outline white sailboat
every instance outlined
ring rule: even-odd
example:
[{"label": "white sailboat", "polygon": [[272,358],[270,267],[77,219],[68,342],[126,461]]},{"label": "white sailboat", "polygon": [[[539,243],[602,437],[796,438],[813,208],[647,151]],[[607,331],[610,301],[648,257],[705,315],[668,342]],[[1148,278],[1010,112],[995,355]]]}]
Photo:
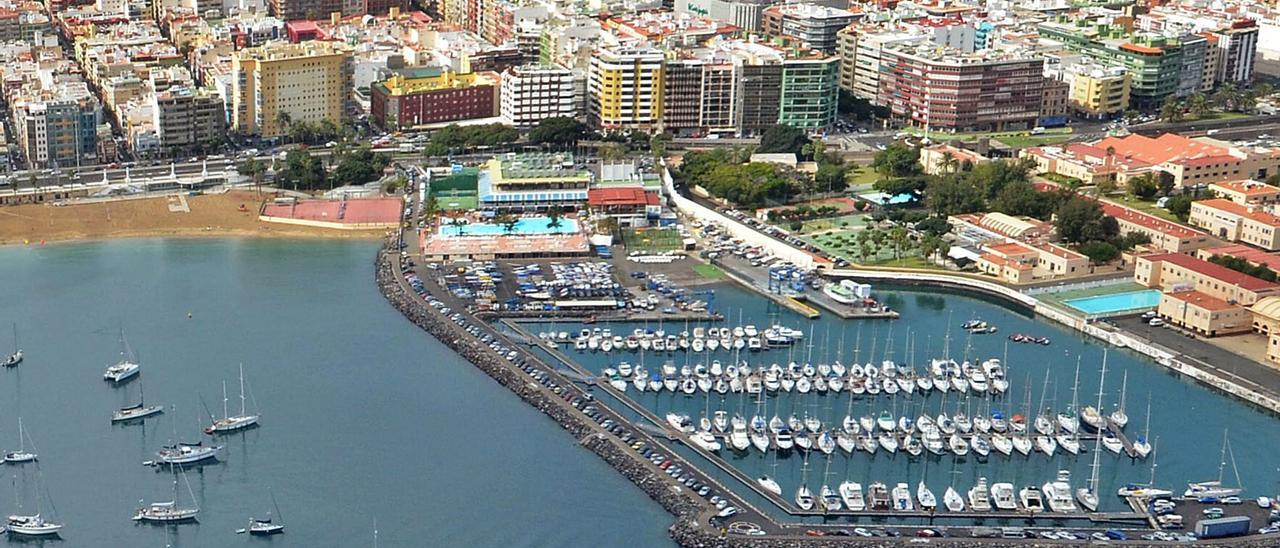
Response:
[{"label": "white sailboat", "polygon": [[143,419],[158,414],[163,413],[163,406],[159,405],[151,405],[149,406],[145,404],[145,394],[140,385],[140,399],[138,404],[121,408],[113,412],[111,422],[113,423],[124,422]]},{"label": "white sailboat", "polygon": [[120,339],[122,347],[121,358],[117,363],[106,368],[104,375],[104,380],[115,383],[122,383],[136,376],[140,371],[140,364],[136,361],[124,335],[123,328],[120,331]]},{"label": "white sailboat", "polygon": [[1110,420],[1117,428],[1122,429],[1127,425],[1129,418],[1125,410],[1127,387],[1127,369],[1124,373],[1122,382],[1121,399],[1119,406],[1116,410],[1111,413]]},{"label": "white sailboat", "polygon": [[205,445],[203,440],[193,443],[177,441],[176,424],[176,416],[174,422],[174,444],[163,446],[157,453],[158,460],[144,463],[150,465],[179,465],[192,464],[215,458],[223,447],[222,445]]},{"label": "white sailboat", "polygon": [[795,502],[798,508],[807,511],[812,509],[814,505],[814,500],[812,494],[806,484],[807,480],[808,464],[808,455],[807,452],[802,465],[802,479],[801,484],[798,488],[795,497]]},{"label": "white sailboat", "polygon": [[[40,537],[48,537],[57,535],[63,529],[63,524],[47,520],[43,515],[42,498],[37,492],[37,512],[33,515],[16,514],[7,516],[6,527],[0,531],[6,530],[12,534],[23,536]],[[16,484],[14,487],[15,499],[19,496]],[[38,481],[36,489],[39,493],[42,481]],[[38,480],[43,478],[38,476]]]},{"label": "white sailboat", "polygon": [[237,531],[238,534],[247,532],[251,535],[260,536],[266,536],[283,533],[285,525],[277,503],[273,494],[271,496],[275,512],[274,517],[270,514],[265,518],[250,518],[249,525],[246,529],[241,529]]},{"label": "white sailboat", "polygon": [[13,328],[14,351],[9,355],[1,365],[8,367],[16,366],[22,362],[24,358],[23,350],[19,347],[16,326],[14,322]]},{"label": "white sailboat", "polygon": [[768,476],[763,476],[757,479],[757,483],[765,490],[774,494],[774,495],[781,496],[782,490],[779,484],[773,479]]},{"label": "white sailboat", "polygon": [[[1101,450],[1101,434],[1095,440],[1095,445],[1093,449],[1093,460],[1091,464],[1091,475],[1086,486],[1076,490],[1076,499],[1082,507],[1092,512],[1096,512],[1099,506],[1098,485]],[[1101,407],[1107,362],[1107,355],[1104,349],[1104,354],[1101,377],[1098,395],[1098,407]]]},{"label": "white sailboat", "polygon": [[[199,508],[195,504],[195,496],[185,475],[185,471],[175,467],[173,485],[173,497],[170,501],[154,502],[147,506],[138,509],[132,519],[135,521],[157,523],[174,523],[194,520],[199,512]],[[178,494],[178,476],[180,472],[193,501],[193,507],[181,507],[177,506]]]},{"label": "white sailboat", "polygon": [[933,492],[929,489],[922,479],[917,486],[917,502],[919,503],[921,510],[931,512],[937,509],[937,500]]},{"label": "white sailboat", "polygon": [[944,504],[948,511],[953,512],[963,512],[965,508],[964,498],[957,492],[953,486],[948,486],[943,497]]},{"label": "white sailboat", "polygon": [[[1224,430],[1223,447],[1221,455],[1218,479],[1214,481],[1197,482],[1189,483],[1187,488],[1184,492],[1184,499],[1195,500],[1206,497],[1215,497],[1220,498],[1240,495],[1243,491],[1243,487],[1234,487],[1224,486],[1222,481],[1226,463],[1227,454],[1230,449],[1227,431]],[[1237,484],[1240,484],[1238,469],[1235,464],[1234,455],[1231,454],[1231,463],[1235,472]]]},{"label": "white sailboat", "polygon": [[19,426],[20,448],[16,451],[5,452],[3,456],[3,462],[13,464],[32,462],[37,459],[36,453],[26,451],[25,446],[26,436],[21,417],[19,417],[18,422]]}]

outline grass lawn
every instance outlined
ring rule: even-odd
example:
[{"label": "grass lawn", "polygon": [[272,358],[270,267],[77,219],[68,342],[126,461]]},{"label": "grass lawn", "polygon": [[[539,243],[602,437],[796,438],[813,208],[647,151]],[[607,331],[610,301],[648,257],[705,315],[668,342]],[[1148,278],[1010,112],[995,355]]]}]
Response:
[{"label": "grass lawn", "polygon": [[[1004,132],[966,133],[928,132],[929,138],[936,142],[944,142],[953,140],[972,141],[983,137],[987,137],[1001,141],[1011,146],[1006,139],[1021,137],[1039,139],[1057,138],[1059,142],[1067,140],[1073,132],[1072,128],[1064,127],[1062,128],[1049,128],[1039,135],[1031,135],[1029,131]],[[918,128],[904,128],[904,132],[919,136],[926,133]]]},{"label": "grass lawn", "polygon": [[724,272],[714,265],[704,264],[697,264],[692,268],[695,272],[705,278],[712,279],[723,279],[725,276]]},{"label": "grass lawn", "polygon": [[[799,234],[809,234],[814,232],[835,229],[847,229],[853,227],[860,227],[864,225],[863,219],[866,215],[860,214],[810,220],[804,222]],[[847,226],[842,226],[842,223],[847,223]]]},{"label": "grass lawn", "polygon": [[996,140],[1012,148],[1023,148],[1059,144],[1067,141],[1073,136],[1069,134],[1035,135],[1015,135],[997,137]]},{"label": "grass lawn", "polygon": [[853,169],[847,174],[846,178],[850,187],[868,187],[878,180],[879,176],[870,166],[862,166]]},{"label": "grass lawn", "polygon": [[1188,115],[1184,117],[1182,121],[1197,121],[1220,120],[1225,120],[1243,118],[1248,117],[1248,114],[1239,112],[1210,112],[1202,117],[1196,117]]},{"label": "grass lawn", "polygon": [[898,259],[893,259],[891,253],[888,258],[880,258],[864,263],[860,263],[866,266],[878,266],[927,269],[940,269],[940,267],[926,260],[923,256],[917,255],[906,255]]},{"label": "grass lawn", "polygon": [[672,227],[663,229],[624,229],[622,232],[624,244],[629,252],[658,253],[682,249],[682,240],[678,231]]},{"label": "grass lawn", "polygon": [[1126,195],[1120,198],[1111,198],[1116,202],[1142,212],[1173,222],[1181,224],[1185,224],[1174,215],[1165,209],[1156,206],[1154,201],[1144,201],[1134,197]]},{"label": "grass lawn", "polygon": [[478,198],[475,196],[458,196],[454,197],[446,196],[438,196],[436,199],[438,209],[445,211],[455,211],[460,210],[471,211],[477,209],[478,205]]}]

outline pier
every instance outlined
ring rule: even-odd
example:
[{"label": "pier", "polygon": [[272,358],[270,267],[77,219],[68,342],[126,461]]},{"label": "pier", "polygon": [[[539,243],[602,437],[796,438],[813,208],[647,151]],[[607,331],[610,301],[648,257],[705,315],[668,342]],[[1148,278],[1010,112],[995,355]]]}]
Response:
[{"label": "pier", "polygon": [[861,307],[839,303],[820,291],[813,291],[802,295],[805,301],[816,305],[834,314],[843,319],[896,319],[901,316],[899,312],[891,310],[868,311],[865,307]]},{"label": "pier", "polygon": [[812,320],[820,317],[819,311],[794,297],[770,292],[767,287],[762,287],[756,282],[751,281],[749,276],[740,272],[733,267],[723,262],[714,262],[725,274],[727,278],[739,284],[752,290],[777,304]]},{"label": "pier", "polygon": [[1115,422],[1108,416],[1105,419],[1107,423],[1107,428],[1116,435],[1117,438],[1122,444],[1125,454],[1131,458],[1140,458],[1136,450],[1133,442]]}]

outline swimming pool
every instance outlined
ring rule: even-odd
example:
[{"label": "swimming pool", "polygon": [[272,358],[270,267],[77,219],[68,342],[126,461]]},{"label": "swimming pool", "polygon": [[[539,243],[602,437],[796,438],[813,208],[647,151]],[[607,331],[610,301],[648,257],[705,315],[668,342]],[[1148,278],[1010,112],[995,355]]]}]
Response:
[{"label": "swimming pool", "polygon": [[1123,312],[1155,308],[1160,303],[1161,291],[1154,290],[1144,290],[1064,300],[1064,304],[1091,315],[1108,314],[1115,314]]},{"label": "swimming pool", "polygon": [[561,218],[558,226],[552,227],[550,218],[545,216],[536,216],[532,217],[523,217],[518,219],[509,233],[502,224],[486,223],[472,223],[460,225],[454,225],[447,221],[442,224],[440,234],[444,236],[482,236],[517,235],[571,234],[578,232],[577,221],[573,219]]}]

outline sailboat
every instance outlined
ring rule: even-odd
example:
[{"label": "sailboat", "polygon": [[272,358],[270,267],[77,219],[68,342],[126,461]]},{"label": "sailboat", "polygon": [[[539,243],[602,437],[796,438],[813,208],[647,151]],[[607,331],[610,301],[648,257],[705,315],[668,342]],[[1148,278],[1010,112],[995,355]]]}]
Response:
[{"label": "sailboat", "polygon": [[1151,410],[1151,399],[1149,394],[1147,410],[1146,425],[1144,429],[1144,433],[1137,438],[1133,443],[1133,448],[1135,453],[1138,458],[1145,458],[1150,454],[1152,447],[1149,437],[1150,420]]},{"label": "sailboat", "polygon": [[[1243,491],[1243,487],[1229,487],[1222,484],[1223,473],[1225,469],[1227,453],[1230,449],[1227,431],[1224,430],[1223,446],[1221,455],[1218,479],[1214,481],[1198,482],[1189,483],[1184,495],[1184,499],[1195,500],[1206,497],[1215,497],[1220,498],[1240,495]],[[1236,475],[1236,482],[1240,483],[1239,474],[1232,453],[1231,457],[1233,469]]]},{"label": "sailboat", "polygon": [[943,497],[945,507],[951,512],[962,512],[965,508],[964,498],[955,490],[953,486],[948,486]]},{"label": "sailboat", "polygon": [[[154,502],[147,506],[138,509],[132,519],[138,521],[157,523],[173,523],[194,520],[199,512],[199,507],[194,505],[195,497],[188,480],[186,480],[185,471],[178,468],[174,468],[173,497],[170,501]],[[178,492],[178,475],[180,471],[193,500],[193,506],[189,508],[177,506]]]},{"label": "sailboat", "polygon": [[14,351],[6,359],[1,365],[8,367],[16,366],[23,361],[24,355],[18,344],[17,332],[16,327],[16,322],[13,326]]},{"label": "sailboat", "polygon": [[272,500],[275,511],[276,520],[269,516],[266,518],[250,518],[249,526],[245,529],[238,530],[237,534],[247,532],[251,535],[265,536],[283,533],[285,525],[277,503],[272,493]]},{"label": "sailboat", "polygon": [[1127,387],[1127,369],[1124,374],[1122,382],[1121,401],[1118,408],[1110,414],[1110,420],[1117,428],[1122,429],[1127,425],[1129,418],[1125,410],[1125,406]]},{"label": "sailboat", "polygon": [[[1170,497],[1173,495],[1172,491],[1155,487],[1155,475],[1157,468],[1156,458],[1153,455],[1150,470],[1150,477],[1148,483],[1144,485],[1131,483],[1125,485],[1117,489],[1117,496],[1124,497],[1136,496],[1140,497],[1151,498]],[[1158,441],[1157,439],[1153,453],[1158,453]]]},{"label": "sailboat", "polygon": [[[1095,439],[1095,445],[1093,449],[1093,460],[1091,466],[1091,475],[1086,486],[1076,490],[1076,498],[1080,506],[1092,512],[1096,512],[1099,505],[1098,488],[1101,442],[1101,432]],[[1101,377],[1098,395],[1098,407],[1101,408],[1107,361],[1107,354],[1104,349]]]},{"label": "sailboat", "polygon": [[3,456],[3,462],[13,464],[31,462],[37,460],[37,455],[33,452],[27,452],[25,449],[26,436],[21,417],[19,417],[18,422],[19,426],[20,448],[16,451],[6,452]]},{"label": "sailboat", "polygon": [[104,373],[104,380],[115,383],[122,383],[136,376],[140,371],[140,365],[136,361],[124,335],[123,328],[120,331],[120,337],[122,348],[120,361],[113,365],[107,367]]},{"label": "sailboat", "polygon": [[807,511],[812,509],[814,505],[814,500],[810,491],[805,482],[807,481],[808,463],[808,454],[807,452],[802,467],[802,479],[801,484],[798,488],[795,497],[795,502],[798,508]]},{"label": "sailboat", "polygon": [[[148,461],[143,464],[183,465],[195,463],[210,459],[216,458],[218,453],[223,447],[222,445],[205,445],[203,441],[193,443],[177,441],[172,445],[163,446],[157,454],[159,461]],[[176,416],[174,422],[174,440],[177,440],[176,425]]]},{"label": "sailboat", "polygon": [[240,390],[241,410],[238,416],[229,416],[227,408],[228,400],[224,381],[223,386],[224,418],[214,419],[212,424],[204,430],[206,434],[229,433],[256,425],[259,419],[258,415],[249,415],[246,411],[244,384],[243,365],[241,364],[239,369],[240,375]]},{"label": "sailboat", "polygon": [[133,405],[121,408],[113,412],[111,421],[114,423],[143,419],[158,414],[163,413],[163,406],[159,405],[153,405],[149,406],[145,404],[145,394],[140,385],[140,399],[138,404]]},{"label": "sailboat", "polygon": [[917,487],[917,500],[920,506],[921,510],[931,512],[937,509],[937,500],[934,494],[922,480]]},{"label": "sailboat", "polygon": [[[63,527],[63,523],[57,523],[46,520],[42,514],[41,498],[37,493],[37,513],[33,515],[8,515],[6,526],[8,532],[18,535],[44,537],[57,535]],[[16,500],[18,491],[15,484],[14,491]]]}]

